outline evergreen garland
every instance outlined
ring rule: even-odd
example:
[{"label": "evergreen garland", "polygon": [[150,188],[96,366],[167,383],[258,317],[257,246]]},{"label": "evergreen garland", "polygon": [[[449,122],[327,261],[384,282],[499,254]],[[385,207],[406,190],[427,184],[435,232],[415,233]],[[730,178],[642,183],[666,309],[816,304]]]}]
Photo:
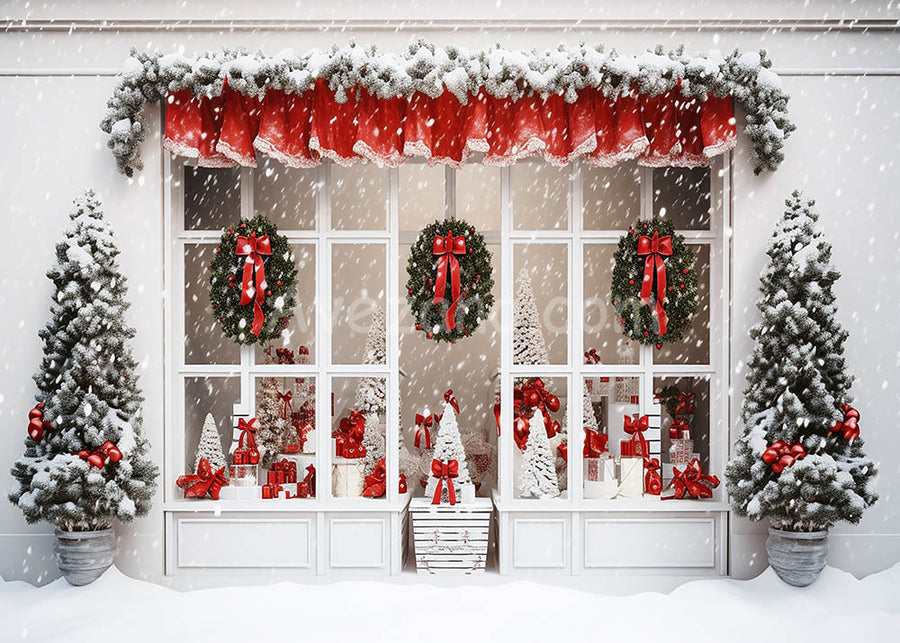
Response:
[{"label": "evergreen garland", "polygon": [[745,132],[751,142],[756,172],[776,170],[784,158],[784,142],[795,128],[787,113],[788,97],[765,51],[722,54],[715,50],[689,57],[682,46],[666,52],[661,45],[633,57],[596,45],[560,46],[554,51],[512,51],[499,46],[472,52],[453,46],[440,47],[420,39],[410,44],[406,52],[399,54],[351,43],[323,52],[314,49],[299,56],[289,51],[270,57],[240,49],[196,53],[193,57],[132,50],[107,105],[107,112],[101,123],[120,172],[129,176],[142,167],[139,148],[150,132],[142,113],[145,104],[163,101],[169,92],[189,90],[196,96],[220,96],[225,83],[240,95],[262,98],[268,88],[296,94],[311,90],[319,78],[333,91],[338,102],[350,100],[349,90],[359,86],[378,98],[409,97],[418,92],[434,98],[449,90],[463,103],[481,91],[497,98],[515,100],[528,95],[562,94],[566,102],[573,103],[582,89],[595,88],[611,100],[628,91],[655,96],[676,88],[686,97],[731,96],[746,115]]},{"label": "evergreen garland", "polygon": [[[675,234],[674,224],[668,219],[653,218],[649,220],[639,220],[619,241],[616,253],[611,288],[611,301],[621,322],[626,336],[645,344],[656,345],[658,349],[662,344],[680,340],[689,326],[697,307],[698,300],[697,281],[694,256],[685,243],[683,236]],[[664,257],[667,289],[664,306],[668,319],[667,332],[660,336],[657,321],[653,315],[656,305],[656,285],[654,276],[654,285],[648,305],[643,303],[640,295],[645,266],[645,257],[637,254],[639,236],[652,237],[655,232],[662,236],[671,236],[673,255]]]},{"label": "evergreen garland", "polygon": [[[251,219],[242,219],[240,224],[224,231],[211,266],[210,297],[214,314],[225,334],[240,344],[264,343],[279,337],[292,315],[296,297],[296,282],[297,272],[288,240],[277,232],[277,227],[264,216],[257,216]],[[254,315],[254,304],[240,305],[242,277],[246,256],[235,254],[238,236],[248,237],[255,231],[257,238],[268,234],[271,244],[272,255],[263,255],[267,288],[265,299],[261,305],[265,320],[258,336],[251,332]]]},{"label": "evergreen garland", "polygon": [[[482,235],[461,218],[433,222],[423,229],[412,246],[407,266],[407,299],[418,330],[423,330],[429,339],[452,342],[471,335],[488,316],[494,302],[491,254]],[[467,252],[466,256],[458,256],[460,275],[460,301],[456,306],[455,327],[451,332],[446,329],[445,314],[451,303],[451,279],[448,271],[446,290],[443,305],[434,305],[434,282],[439,258],[433,254],[433,241],[436,236],[445,237],[450,231],[455,236],[465,236]]]}]

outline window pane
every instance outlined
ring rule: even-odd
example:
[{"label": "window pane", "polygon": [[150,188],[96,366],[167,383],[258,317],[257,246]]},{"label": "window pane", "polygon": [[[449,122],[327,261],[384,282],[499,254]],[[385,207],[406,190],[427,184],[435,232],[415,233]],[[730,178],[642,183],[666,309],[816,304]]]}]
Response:
[{"label": "window pane", "polygon": [[698,284],[698,306],[697,311],[684,337],[679,342],[663,344],[661,349],[654,349],[654,362],[660,364],[708,364],[710,359],[710,250],[708,245],[688,245],[695,254],[695,258]]},{"label": "window pane", "polygon": [[710,167],[686,168],[667,167],[653,170],[653,210],[655,216],[671,219],[677,229],[699,229],[708,230],[710,226]]},{"label": "window pane", "polygon": [[343,167],[335,164],[331,164],[331,206],[332,228],[336,230],[376,230],[383,231],[387,229],[388,184],[388,170],[369,163],[361,163],[348,167]]},{"label": "window pane", "polygon": [[584,347],[586,352],[593,350],[602,364],[638,364],[639,345],[624,335],[620,322],[610,301],[609,295],[616,245],[612,243],[585,243],[583,256],[584,264],[583,268],[584,274],[583,287],[584,291],[583,334]]},{"label": "window pane", "polygon": [[[184,471],[194,473],[196,456],[205,418],[208,413],[212,414],[219,435],[223,453],[226,459],[225,465],[231,464],[229,453],[232,443],[233,405],[241,401],[240,377],[185,377],[184,382],[185,424],[185,456]],[[226,476],[229,470],[226,466]]]},{"label": "window pane", "polygon": [[[316,303],[316,245],[311,243],[291,244],[294,262],[298,269],[296,305],[287,325],[283,330],[280,339],[270,342],[269,348],[288,348],[297,352],[301,346],[308,352],[307,363],[314,363],[315,347]],[[255,349],[256,363],[266,363],[265,347],[257,344]]]},{"label": "window pane", "polygon": [[566,230],[568,218],[568,191],[570,171],[568,166],[561,168],[542,162],[522,162],[511,168],[513,195],[513,207],[514,229],[519,230]]},{"label": "window pane", "polygon": [[[383,346],[385,335],[384,321],[386,286],[386,246],[382,244],[353,244],[333,244],[332,249],[332,284],[331,293],[332,329],[332,362],[338,364],[357,364],[366,363],[366,343],[371,329],[373,334],[370,341],[377,343],[379,336]],[[373,319],[379,322],[373,331]]]},{"label": "window pane", "polygon": [[290,230],[313,230],[316,226],[316,195],[318,187],[316,170],[290,168],[272,159],[263,158],[258,167],[254,172],[254,209],[256,214],[268,217],[281,231]]},{"label": "window pane", "polygon": [[215,254],[215,244],[186,244],[184,250],[184,325],[185,330],[184,343],[184,356],[186,364],[240,364],[240,347],[223,333],[212,311],[209,294],[210,282],[210,267]]},{"label": "window pane", "polygon": [[535,364],[544,363],[544,353],[549,364],[563,364],[567,363],[568,285],[567,246],[563,244],[515,244],[514,249],[514,267],[516,278],[514,293],[514,325],[518,326],[514,337],[514,364]]},{"label": "window pane", "polygon": [[[567,497],[567,463],[559,446],[567,443],[567,377],[552,376],[539,378],[519,379],[515,382],[526,401],[530,398],[529,390],[542,389],[543,404],[539,407],[524,405],[520,416],[514,419],[519,429],[516,433],[516,444],[514,448],[513,471],[515,494],[517,498],[537,499],[559,497]],[[554,411],[554,398],[558,398],[558,410]],[[526,428],[527,436],[520,430]]]},{"label": "window pane", "polygon": [[[335,447],[332,469],[332,497],[363,497],[365,477],[374,473],[380,459],[385,457],[386,427],[385,415],[387,382],[385,377],[334,377],[332,381],[332,397],[333,403],[332,428],[340,437],[333,440]],[[352,412],[362,413],[364,419],[352,416]],[[367,452],[359,458],[361,444]],[[399,485],[399,479],[392,482]],[[384,496],[367,496],[373,498]]]},{"label": "window pane", "polygon": [[497,231],[501,230],[501,177],[500,168],[486,166],[479,164],[468,164],[456,171],[456,217],[465,220],[480,232],[491,230]]},{"label": "window pane", "polygon": [[240,168],[205,168],[184,166],[184,226],[186,230],[221,230],[240,221],[241,213],[240,179],[241,175]]},{"label": "window pane", "polygon": [[583,212],[584,230],[625,230],[639,218],[641,213],[640,194],[640,168],[633,163],[618,165],[612,168],[601,168],[582,164],[583,202]]},{"label": "window pane", "polygon": [[[710,380],[705,377],[655,377],[653,381],[653,391],[661,399],[662,454],[661,462],[670,464],[662,466],[664,486],[672,478],[671,466],[673,462],[683,471],[685,462],[697,456],[704,472],[721,476],[722,471],[709,471],[710,398]],[[670,427],[676,417],[688,424],[691,443],[676,443],[676,449],[672,450],[673,442],[670,438]],[[694,397],[679,406],[679,394]]]},{"label": "window pane", "polygon": [[402,231],[417,231],[436,220],[444,218],[445,210],[444,206],[445,188],[444,182],[445,170],[443,166],[431,167],[425,164],[409,162],[399,167],[399,226]]}]

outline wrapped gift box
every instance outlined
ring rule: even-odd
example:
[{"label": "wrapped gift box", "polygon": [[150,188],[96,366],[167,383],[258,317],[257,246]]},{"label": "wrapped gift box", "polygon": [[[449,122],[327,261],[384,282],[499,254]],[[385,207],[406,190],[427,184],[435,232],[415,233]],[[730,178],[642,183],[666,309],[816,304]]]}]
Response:
[{"label": "wrapped gift box", "polygon": [[221,488],[219,500],[237,501],[256,500],[260,498],[260,487],[256,486],[236,486],[232,483],[227,486]]},{"label": "wrapped gift box", "polygon": [[584,473],[584,499],[609,499],[615,497],[618,487],[618,480],[616,474],[615,460],[607,454],[603,454],[600,458],[587,458],[583,459]]},{"label": "wrapped gift box", "polygon": [[364,487],[365,465],[362,459],[356,458],[349,459],[335,456],[332,466],[332,497],[361,497]]},{"label": "wrapped gift box", "polygon": [[259,466],[256,464],[234,464],[229,466],[229,484],[236,487],[256,487],[258,484],[258,472]]},{"label": "wrapped gift box", "polygon": [[639,498],[643,497],[644,479],[643,457],[627,457],[620,457],[619,483],[617,496],[624,498]]}]

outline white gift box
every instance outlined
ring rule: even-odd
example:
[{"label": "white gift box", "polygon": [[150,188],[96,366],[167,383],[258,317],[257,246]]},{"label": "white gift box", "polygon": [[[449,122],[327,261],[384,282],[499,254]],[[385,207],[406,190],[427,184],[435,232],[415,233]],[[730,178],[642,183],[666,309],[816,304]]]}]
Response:
[{"label": "white gift box", "polygon": [[618,487],[618,480],[616,474],[615,460],[604,453],[605,457],[584,459],[584,499],[609,499],[615,497]]},{"label": "white gift box", "polygon": [[307,440],[303,443],[302,452],[304,454],[315,454],[316,448],[316,430],[314,429],[307,432],[306,436]]},{"label": "white gift box", "polygon": [[234,501],[257,500],[260,498],[260,486],[237,486],[230,484],[221,488],[219,499],[222,500]]},{"label": "white gift box", "polygon": [[349,459],[341,457],[335,457],[332,466],[332,497],[361,497],[364,488],[365,466],[362,458]]},{"label": "white gift box", "polygon": [[236,487],[256,487],[258,483],[258,475],[259,465],[253,464],[242,464],[240,465],[229,465],[229,485]]},{"label": "white gift box", "polygon": [[641,498],[643,495],[643,482],[644,474],[642,457],[621,457],[620,462],[619,483],[617,496],[625,498]]}]

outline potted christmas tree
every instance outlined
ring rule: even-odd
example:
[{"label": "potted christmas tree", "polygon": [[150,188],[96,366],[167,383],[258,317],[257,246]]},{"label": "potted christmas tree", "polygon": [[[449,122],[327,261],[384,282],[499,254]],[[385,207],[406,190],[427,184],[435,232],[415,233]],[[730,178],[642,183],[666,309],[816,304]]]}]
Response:
[{"label": "potted christmas tree", "polygon": [[795,191],[767,249],[769,259],[761,277],[761,296],[757,304],[762,319],[750,331],[756,345],[748,361],[748,384],[741,412],[744,427],[726,471],[730,501],[736,513],[756,521],[767,517],[771,522],[767,546],[771,566],[786,583],[804,587],[814,581],[826,562],[828,529],[839,520],[858,523],[864,510],[878,499],[873,487],[875,466],[864,454],[857,423],[859,415],[849,404],[852,378],[845,365],[843,351],[847,333],[837,321],[833,286],[840,275],[831,262],[831,248],[817,224],[818,214]]},{"label": "potted christmas tree", "polygon": [[137,366],[129,342],[136,332],[126,324],[126,282],[115,259],[119,253],[111,229],[92,190],[77,199],[64,240],[56,245],[56,264],[47,272],[54,285],[50,320],[39,334],[43,342],[43,361],[34,379],[38,386],[37,405],[31,412],[24,455],[14,462],[11,472],[15,481],[8,499],[20,508],[29,524],[44,519],[56,527],[57,542],[55,548],[59,568],[72,585],[85,585],[99,577],[113,562],[115,535],[112,527],[115,521],[129,522],[149,511],[159,469],[147,456],[148,443],[141,431],[141,407],[143,400],[137,385]]}]

